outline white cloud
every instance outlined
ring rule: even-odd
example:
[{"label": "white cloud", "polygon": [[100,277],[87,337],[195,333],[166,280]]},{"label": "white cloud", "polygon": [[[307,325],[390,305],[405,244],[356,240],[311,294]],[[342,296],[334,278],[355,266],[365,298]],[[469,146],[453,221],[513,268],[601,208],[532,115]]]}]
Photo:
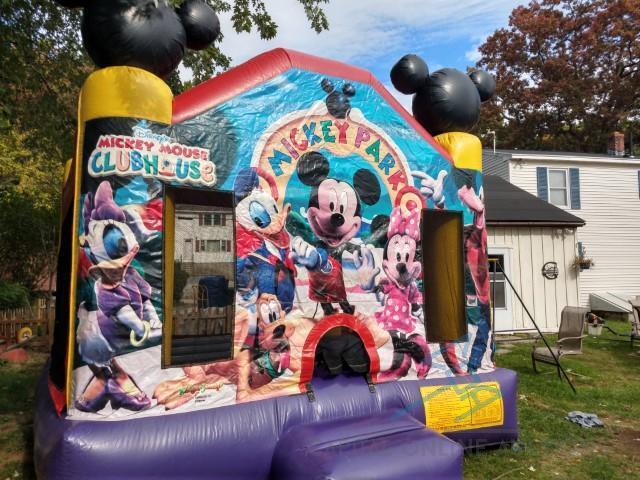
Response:
[{"label": "white cloud", "polygon": [[279,28],[277,37],[270,41],[261,40],[256,32],[238,34],[233,31],[229,13],[221,14],[221,21],[225,37],[222,43],[222,50],[232,57],[234,65],[245,61],[259,53],[277,47],[284,47],[351,63],[364,64],[386,55],[400,55],[418,49],[424,51],[444,41],[459,40],[468,43],[483,38],[497,27],[505,24],[510,11],[522,1],[514,0],[468,0],[453,2],[449,0],[350,0],[332,1],[324,7],[330,26],[329,30],[318,35],[311,29],[300,4],[295,0],[279,0],[266,3]]},{"label": "white cloud", "polygon": [[475,45],[472,49],[465,52],[465,58],[471,62],[475,63],[479,61],[481,57],[481,54],[478,49],[479,45]]}]

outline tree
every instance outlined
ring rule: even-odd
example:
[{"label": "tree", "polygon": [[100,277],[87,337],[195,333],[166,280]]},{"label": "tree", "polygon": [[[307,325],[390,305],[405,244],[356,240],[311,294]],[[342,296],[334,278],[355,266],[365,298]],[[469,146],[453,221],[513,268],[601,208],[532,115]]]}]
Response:
[{"label": "tree", "polygon": [[52,157],[40,156],[25,146],[24,137],[11,130],[6,130],[0,133],[0,226],[0,279],[19,283],[33,292],[39,284],[46,287],[51,280],[55,269],[57,249],[58,206],[60,197],[60,189],[58,183],[50,181],[54,178],[60,178],[62,174],[62,165]]},{"label": "tree", "polygon": [[[258,32],[261,39],[267,40],[276,38],[278,27],[270,15],[263,0],[236,0],[232,3],[224,0],[207,0],[216,13],[232,11],[233,29],[238,33],[243,32],[250,33],[254,27]],[[183,61],[184,65],[193,72],[193,81],[178,84],[178,88],[184,89],[190,86],[193,82],[200,82],[229,67],[231,59],[220,50],[217,44],[221,41],[222,36],[213,46],[201,52],[188,51]],[[329,28],[328,20],[321,6],[330,0],[298,0],[302,7],[312,29],[317,33],[321,32]],[[183,0],[170,0],[174,4],[179,4]]]},{"label": "tree", "polygon": [[[52,0],[0,0],[0,56],[3,60],[3,67],[0,71],[0,128],[13,127],[24,134],[27,147],[47,151],[63,162],[72,155],[74,138],[77,95],[84,79],[94,68],[82,47],[80,35],[81,9],[62,8]],[[262,39],[271,39],[277,35],[277,26],[262,0],[206,0],[218,12],[232,12],[232,25],[222,27],[231,27],[238,32],[249,32],[255,28]],[[193,72],[193,81],[183,82],[175,75],[168,80],[176,95],[195,82],[200,82],[228,68],[232,59],[219,50],[219,40],[212,47],[200,52],[188,51],[183,64]],[[298,0],[314,30],[318,32],[328,29],[328,22],[321,5],[329,0]],[[170,0],[175,5],[183,0]]]},{"label": "tree", "polygon": [[477,65],[493,72],[497,80],[497,94],[495,100],[486,107],[478,131],[495,130],[499,147],[506,148],[561,150],[581,152],[606,152],[608,139],[615,129],[634,128],[636,140],[640,140],[640,14],[640,1],[634,0],[534,0],[527,6],[519,6],[511,12],[508,28],[497,29],[480,47],[481,58]]},{"label": "tree", "polygon": [[[3,63],[0,69],[0,226],[0,279],[10,278],[33,290],[43,273],[47,276],[55,262],[55,246],[63,163],[73,155],[78,93],[85,78],[95,68],[83,50],[80,34],[81,11],[61,7],[52,0],[0,0],[0,57]],[[240,32],[249,32],[255,28],[264,40],[277,36],[277,27],[263,0],[205,0],[218,12],[231,12],[232,25],[222,25]],[[174,74],[168,81],[176,95],[195,82],[202,81],[229,67],[231,59],[220,50],[219,41],[211,47],[201,52],[188,52],[183,62],[193,73],[192,80],[184,81]],[[319,32],[328,28],[328,22],[321,6],[329,0],[298,0],[314,30]],[[170,0],[175,5],[182,0]]]}]

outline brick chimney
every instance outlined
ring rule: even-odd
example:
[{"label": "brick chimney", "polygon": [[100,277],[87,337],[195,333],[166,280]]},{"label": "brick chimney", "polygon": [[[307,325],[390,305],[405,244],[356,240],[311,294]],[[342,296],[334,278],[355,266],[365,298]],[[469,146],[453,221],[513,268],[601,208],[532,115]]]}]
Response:
[{"label": "brick chimney", "polygon": [[624,138],[624,134],[620,132],[614,131],[609,139],[608,146],[608,155],[620,157],[624,156],[625,152]]}]

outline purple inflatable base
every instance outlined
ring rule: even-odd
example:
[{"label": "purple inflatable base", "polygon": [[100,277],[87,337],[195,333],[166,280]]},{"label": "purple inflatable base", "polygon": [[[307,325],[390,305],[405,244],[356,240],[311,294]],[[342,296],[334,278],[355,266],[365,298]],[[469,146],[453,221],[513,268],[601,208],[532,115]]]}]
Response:
[{"label": "purple inflatable base", "polygon": [[[493,372],[462,377],[415,381],[391,382],[375,386],[375,393],[371,393],[363,377],[341,376],[331,379],[313,379],[316,401],[310,402],[306,395],[289,396],[232,406],[184,413],[116,421],[72,421],[56,416],[47,388],[46,375],[40,380],[35,417],[35,460],[38,477],[42,479],[79,478],[105,479],[145,478],[269,479],[278,441],[294,427],[325,422],[350,421],[359,417],[386,417],[390,420],[410,416],[424,425],[425,415],[419,387],[426,385],[461,384],[494,381],[500,384],[504,409],[504,423],[500,426],[454,432],[445,435],[468,449],[513,443],[518,437],[516,406],[517,375],[514,371],[498,369]],[[278,452],[279,463],[287,457]],[[392,457],[387,462],[403,461]]]},{"label": "purple inflatable base", "polygon": [[271,478],[279,480],[320,479],[343,480],[366,480],[375,479],[412,480],[419,478],[446,480],[460,480],[463,475],[463,447],[457,443],[428,428],[406,412],[382,413],[375,417],[360,417],[294,426],[287,431],[278,442],[272,464]]}]

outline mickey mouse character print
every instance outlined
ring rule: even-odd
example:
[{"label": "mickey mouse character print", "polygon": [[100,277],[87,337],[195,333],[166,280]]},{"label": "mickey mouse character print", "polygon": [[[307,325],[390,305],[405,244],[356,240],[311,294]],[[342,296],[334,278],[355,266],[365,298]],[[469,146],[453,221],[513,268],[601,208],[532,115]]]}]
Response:
[{"label": "mickey mouse character print", "polygon": [[[361,203],[372,205],[377,204],[381,194],[380,186],[374,174],[367,169],[358,169],[353,176],[353,184],[330,177],[330,163],[321,152],[309,152],[302,156],[297,165],[297,174],[304,184],[313,187],[308,204],[307,215],[310,227],[318,239],[315,245],[311,245],[300,237],[295,237],[292,242],[292,252],[291,257],[298,265],[307,269],[309,273],[309,299],[320,303],[325,315],[330,315],[336,312],[333,304],[337,302],[344,313],[353,314],[356,308],[348,302],[343,275],[341,253],[348,248],[348,242],[359,233],[362,222]],[[362,246],[359,253],[363,257],[369,257],[366,247]],[[372,283],[372,279],[362,279],[363,275],[358,275],[364,284]],[[378,273],[372,270],[373,277]]]}]

